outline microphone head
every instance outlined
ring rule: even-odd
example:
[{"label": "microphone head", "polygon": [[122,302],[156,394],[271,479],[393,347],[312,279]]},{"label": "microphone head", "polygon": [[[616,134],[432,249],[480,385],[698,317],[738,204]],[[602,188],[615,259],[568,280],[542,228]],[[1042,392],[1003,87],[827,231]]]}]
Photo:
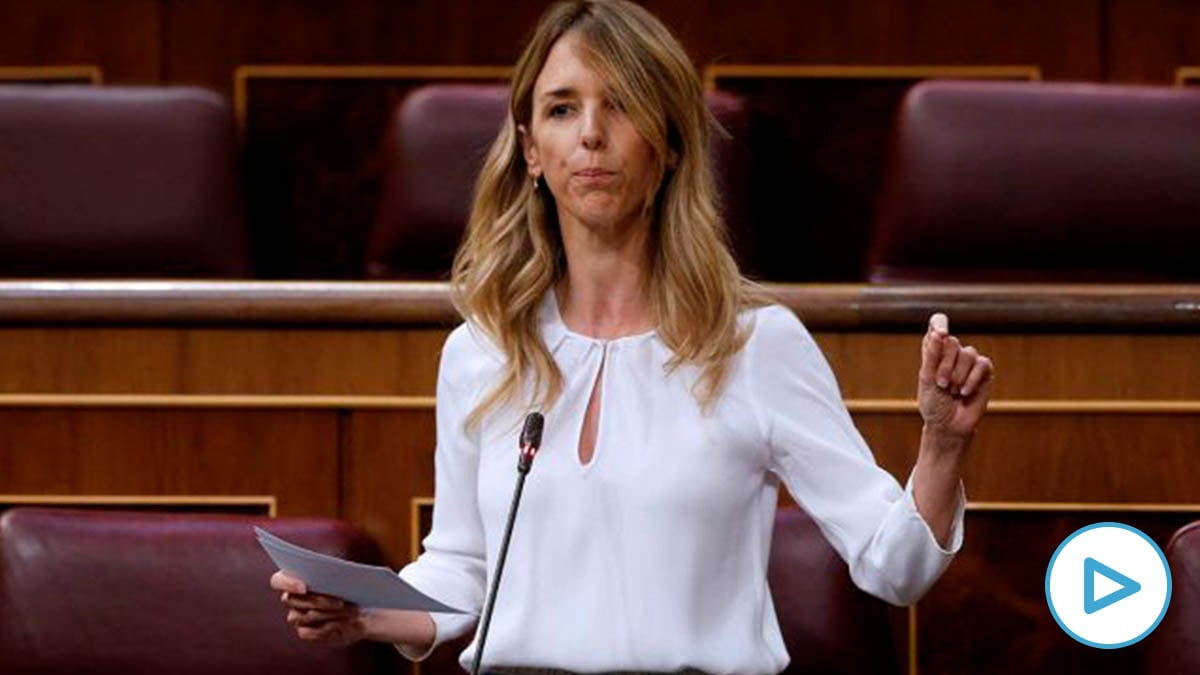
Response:
[{"label": "microphone head", "polygon": [[544,424],[544,416],[536,411],[526,416],[520,438],[520,443],[521,447],[528,447],[539,448],[541,443]]}]

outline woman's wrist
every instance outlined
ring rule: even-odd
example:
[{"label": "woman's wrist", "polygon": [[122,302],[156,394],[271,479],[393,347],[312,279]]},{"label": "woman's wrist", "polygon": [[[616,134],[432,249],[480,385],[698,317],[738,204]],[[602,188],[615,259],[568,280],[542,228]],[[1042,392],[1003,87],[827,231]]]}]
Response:
[{"label": "woman's wrist", "polygon": [[934,424],[926,422],[923,427],[920,449],[922,453],[929,452],[941,457],[950,457],[959,458],[964,454],[973,436],[973,432],[965,434],[951,431]]},{"label": "woman's wrist", "polygon": [[399,610],[389,610],[371,609],[360,612],[364,638],[375,641],[406,645],[418,650],[427,649],[434,640],[436,628],[431,616],[426,612]]}]

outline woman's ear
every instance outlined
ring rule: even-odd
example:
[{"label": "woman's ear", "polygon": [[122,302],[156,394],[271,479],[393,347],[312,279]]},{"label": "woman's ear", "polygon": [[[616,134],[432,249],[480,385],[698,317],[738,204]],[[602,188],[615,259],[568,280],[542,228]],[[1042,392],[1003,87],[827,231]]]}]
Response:
[{"label": "woman's ear", "polygon": [[537,149],[529,132],[525,125],[519,123],[517,130],[528,172],[531,177],[536,179],[542,175]]},{"label": "woman's ear", "polygon": [[679,154],[673,149],[668,149],[665,165],[666,169],[673,170],[677,168],[679,161]]}]

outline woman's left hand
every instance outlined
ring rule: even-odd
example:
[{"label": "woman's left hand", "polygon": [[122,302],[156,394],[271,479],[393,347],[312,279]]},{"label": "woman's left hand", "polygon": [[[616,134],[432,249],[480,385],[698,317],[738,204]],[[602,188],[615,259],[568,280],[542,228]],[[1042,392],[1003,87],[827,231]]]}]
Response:
[{"label": "woman's left hand", "polygon": [[918,403],[926,428],[946,435],[965,438],[971,435],[987,406],[994,369],[991,359],[981,354],[972,346],[962,345],[958,339],[950,334],[948,317],[942,313],[935,313],[931,317],[922,345],[922,361],[918,379]]}]

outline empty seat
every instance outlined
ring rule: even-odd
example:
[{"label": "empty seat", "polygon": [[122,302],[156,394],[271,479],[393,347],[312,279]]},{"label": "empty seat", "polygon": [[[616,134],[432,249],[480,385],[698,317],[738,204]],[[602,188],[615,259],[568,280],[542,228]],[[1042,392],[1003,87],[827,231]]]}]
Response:
[{"label": "empty seat", "polygon": [[239,277],[249,272],[248,236],[243,216],[237,168],[236,139],[229,110],[218,94],[195,88],[117,88],[9,85],[0,87],[0,276],[116,277]]},{"label": "empty seat", "polygon": [[1147,660],[1146,675],[1170,675],[1200,672],[1200,520],[1180,528],[1168,543],[1165,552],[1172,579],[1170,603],[1161,624],[1146,638],[1142,647]]},{"label": "empty seat", "polygon": [[[421,87],[409,93],[395,113],[392,130],[393,156],[383,181],[380,204],[367,250],[367,268],[370,278],[446,278],[469,215],[475,181],[489,147],[498,133],[507,110],[508,85],[438,83]],[[750,244],[745,221],[745,145],[739,134],[747,127],[745,106],[739,96],[711,91],[707,96],[708,106],[720,123],[736,136],[732,140],[714,136],[711,152],[715,165],[715,178],[734,243],[748,251]]]},{"label": "empty seat", "polygon": [[1163,281],[1200,279],[1195,253],[1200,240],[1200,93],[1176,89],[1088,84],[927,81],[910,89],[898,114],[869,255],[870,281]]},{"label": "empty seat", "polygon": [[793,507],[779,509],[776,514],[768,572],[770,586],[778,620],[791,660],[784,674],[833,673],[844,675],[900,673],[900,667],[893,641],[888,605],[858,589],[851,580],[846,564],[827,541],[813,520],[803,510]]},{"label": "empty seat", "polygon": [[342,650],[304,643],[285,622],[285,609],[267,583],[275,567],[257,543],[251,525],[259,525],[288,540],[336,556],[374,562],[380,557],[374,543],[341,521],[329,519],[263,518],[31,508],[15,508],[0,515],[0,672],[53,674],[96,673],[254,674],[268,672],[311,673],[366,673],[394,665],[394,650],[369,642]]}]

